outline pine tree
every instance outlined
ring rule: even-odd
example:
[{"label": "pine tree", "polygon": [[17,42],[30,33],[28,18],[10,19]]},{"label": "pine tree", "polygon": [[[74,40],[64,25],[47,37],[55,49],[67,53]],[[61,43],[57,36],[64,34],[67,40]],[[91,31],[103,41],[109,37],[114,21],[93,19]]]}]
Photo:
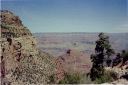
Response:
[{"label": "pine tree", "polygon": [[110,43],[109,42],[109,37],[104,34],[105,33],[101,33],[97,36],[100,38],[96,41],[95,54],[92,54],[91,57],[92,63],[93,61],[92,67],[90,73],[90,77],[92,81],[96,80],[96,78],[100,78],[104,73],[104,67],[103,63],[106,55],[108,58],[114,53],[114,51],[111,47]]}]

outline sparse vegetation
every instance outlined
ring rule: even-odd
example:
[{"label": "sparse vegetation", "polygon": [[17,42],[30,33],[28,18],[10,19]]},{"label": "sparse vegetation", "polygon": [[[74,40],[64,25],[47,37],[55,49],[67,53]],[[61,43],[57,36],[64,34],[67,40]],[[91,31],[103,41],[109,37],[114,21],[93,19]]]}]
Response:
[{"label": "sparse vegetation", "polygon": [[71,73],[73,74],[66,73],[64,79],[60,81],[59,80],[59,84],[84,84],[84,83],[88,84],[92,83],[90,79],[91,78],[88,78],[85,74],[75,73]]},{"label": "sparse vegetation", "polygon": [[115,80],[116,78],[117,80],[117,74],[115,72],[109,71],[105,71],[103,75],[99,78],[96,78],[95,82],[94,80],[94,83],[99,84],[108,82],[109,83]]},{"label": "sparse vegetation", "polygon": [[72,74],[65,73],[65,76],[63,80],[59,81],[59,84],[79,84],[81,79],[81,76],[80,75],[76,73]]},{"label": "sparse vegetation", "polygon": [[55,74],[53,74],[49,76],[49,82],[47,83],[51,84],[55,83]]}]

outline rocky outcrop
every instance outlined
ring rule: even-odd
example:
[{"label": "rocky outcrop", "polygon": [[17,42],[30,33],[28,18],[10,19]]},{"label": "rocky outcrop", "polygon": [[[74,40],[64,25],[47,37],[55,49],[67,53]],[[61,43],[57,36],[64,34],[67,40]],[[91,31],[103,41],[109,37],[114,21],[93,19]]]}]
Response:
[{"label": "rocky outcrop", "polygon": [[11,12],[7,10],[2,10],[1,13],[1,37],[16,37],[27,36],[31,36],[32,35],[28,28],[24,26],[23,26],[22,22],[18,16],[16,16]]},{"label": "rocky outcrop", "polygon": [[106,67],[105,70],[107,71],[114,72],[116,75],[115,81],[112,82],[112,84],[128,84],[128,64],[125,65],[121,67],[112,67],[114,68],[110,67]]},{"label": "rocky outcrop", "polygon": [[1,10],[1,22],[9,25],[22,26],[23,26],[22,22],[19,18],[18,16],[14,16],[14,15],[11,11],[5,10]]},{"label": "rocky outcrop", "polygon": [[[15,27],[13,31],[9,31],[13,29],[14,28],[9,28],[10,30],[3,32],[2,30],[2,34],[5,35],[2,37],[0,42],[1,46],[1,60],[0,64],[1,68],[1,77],[0,75],[1,81],[1,85],[21,85],[38,84],[45,84],[49,82],[49,76],[53,74],[54,72],[54,58],[48,54],[43,52],[41,52],[37,49],[36,44],[36,39],[32,36],[30,30],[26,31],[26,29],[23,30],[25,30],[24,32],[20,32],[20,27],[24,27],[20,20],[16,21],[13,23],[10,22],[12,21],[5,20],[1,22],[8,25],[15,26],[16,28],[15,30]],[[13,17],[11,12],[7,11],[2,12],[5,13],[7,13],[6,17]],[[18,36],[8,36],[5,32],[11,33],[18,34]],[[21,35],[25,32],[28,33],[26,36]],[[4,29],[3,27],[2,29]]]}]

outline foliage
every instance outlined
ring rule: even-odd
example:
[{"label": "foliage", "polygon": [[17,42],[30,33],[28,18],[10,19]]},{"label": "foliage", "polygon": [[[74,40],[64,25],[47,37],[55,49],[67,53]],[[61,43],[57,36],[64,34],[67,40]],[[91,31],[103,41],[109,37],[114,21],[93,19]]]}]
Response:
[{"label": "foliage", "polygon": [[92,67],[90,73],[90,77],[92,81],[96,80],[97,78],[101,78],[102,75],[103,77],[104,71],[104,65],[103,67],[104,57],[107,56],[109,58],[114,52],[113,48],[112,50],[110,43],[109,45],[109,37],[104,34],[105,33],[100,33],[98,37],[100,38],[96,41],[95,54],[92,54],[91,57],[92,63],[93,61]]},{"label": "foliage", "polygon": [[[128,52],[124,50],[122,50],[122,53],[117,53],[117,55],[116,55],[117,57],[113,60],[114,62],[113,62],[113,66],[115,66],[122,62],[122,66],[126,64],[126,62],[128,61]],[[122,61],[123,61],[123,62]]]},{"label": "foliage", "polygon": [[49,76],[49,82],[47,83],[51,84],[55,83],[55,74],[53,74]]},{"label": "foliage", "polygon": [[114,81],[117,77],[117,74],[114,72],[110,71],[106,71],[104,74],[104,76],[103,74],[100,78],[96,78],[96,80],[94,82],[98,84],[105,83],[106,82],[110,82]]},{"label": "foliage", "polygon": [[59,84],[78,84],[82,82],[80,82],[81,80],[81,76],[80,75],[75,73],[71,74],[65,73],[65,76],[63,80],[59,81]]},{"label": "foliage", "polygon": [[9,29],[9,26],[5,24],[1,24],[1,28],[8,29]]},{"label": "foliage", "polygon": [[123,65],[127,60],[128,62],[128,52],[124,50],[123,49],[121,55],[123,59]]},{"label": "foliage", "polygon": [[59,84],[76,84],[80,83],[80,77],[78,75],[74,74],[70,75],[72,74],[65,74],[65,75],[64,79],[59,82]]},{"label": "foliage", "polygon": [[[71,73],[65,73],[64,77],[65,75],[64,79],[61,80],[57,83],[60,84],[86,84],[84,83],[88,84],[91,84],[92,82],[89,77],[88,78],[86,74],[75,73],[69,74]],[[51,74],[53,75],[49,76],[49,80],[48,84],[55,84],[56,82],[55,78],[55,74]]]},{"label": "foliage", "polygon": [[82,77],[80,83],[83,84],[92,84],[92,82],[89,76],[86,75],[88,74],[83,74],[81,75]]}]

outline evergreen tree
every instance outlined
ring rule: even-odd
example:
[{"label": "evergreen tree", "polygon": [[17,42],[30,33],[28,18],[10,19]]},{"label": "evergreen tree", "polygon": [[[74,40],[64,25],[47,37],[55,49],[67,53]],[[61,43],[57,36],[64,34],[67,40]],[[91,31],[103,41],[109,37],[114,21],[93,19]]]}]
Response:
[{"label": "evergreen tree", "polygon": [[104,67],[103,63],[106,55],[108,58],[114,53],[114,51],[111,47],[110,43],[109,42],[109,37],[104,34],[105,33],[101,33],[97,36],[100,38],[96,41],[95,54],[92,54],[91,57],[92,63],[93,61],[92,67],[90,73],[90,77],[92,81],[96,80],[96,79],[101,77],[104,73]]},{"label": "evergreen tree", "polygon": [[128,52],[126,50],[122,50],[122,51],[121,55],[123,59],[123,63],[121,64],[125,64],[126,61],[127,63],[128,59]]}]

